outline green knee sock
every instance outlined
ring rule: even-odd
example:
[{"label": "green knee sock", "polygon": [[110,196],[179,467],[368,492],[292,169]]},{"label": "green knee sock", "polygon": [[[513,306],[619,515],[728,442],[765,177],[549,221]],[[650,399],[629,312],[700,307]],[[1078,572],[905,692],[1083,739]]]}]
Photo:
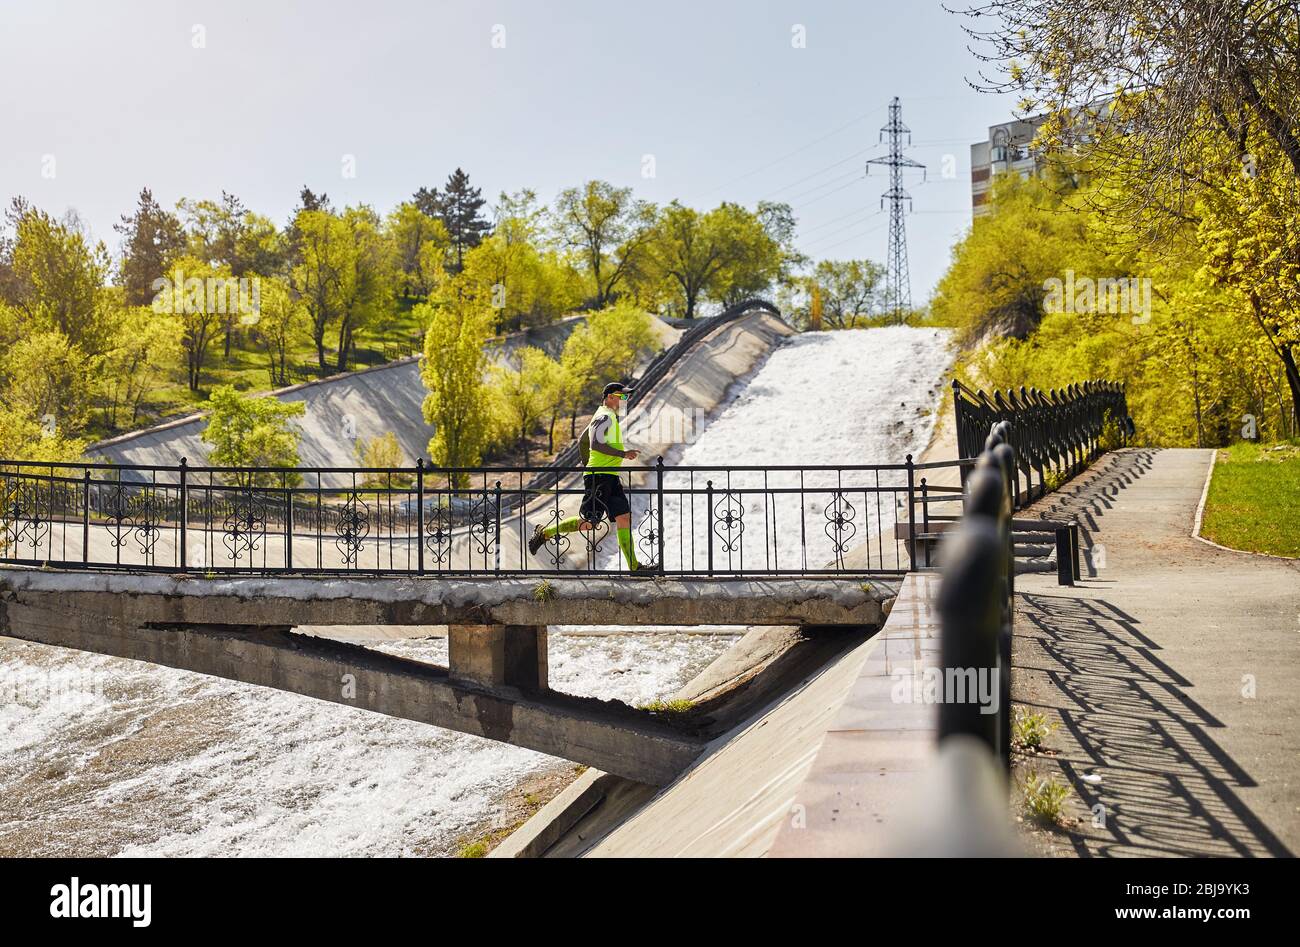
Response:
[{"label": "green knee sock", "polygon": [[634,551],[630,528],[618,528],[617,533],[619,546],[623,553],[630,571],[638,568],[639,564]]},{"label": "green knee sock", "polygon": [[558,535],[564,533],[569,533],[578,530],[580,522],[579,517],[569,517],[552,526],[546,527],[543,531],[543,536],[548,539],[553,539]]}]

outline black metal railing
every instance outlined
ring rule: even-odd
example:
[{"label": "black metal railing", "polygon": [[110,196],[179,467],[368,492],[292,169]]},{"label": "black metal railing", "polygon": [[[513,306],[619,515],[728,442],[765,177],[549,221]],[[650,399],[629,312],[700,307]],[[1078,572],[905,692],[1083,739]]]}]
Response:
[{"label": "black metal railing", "polygon": [[[580,468],[521,467],[445,469],[418,464],[403,468],[259,468],[191,467],[184,460],[178,465],[59,464],[0,460],[0,560],[10,564],[206,573],[519,574],[603,573],[627,570],[608,511],[592,500],[581,517],[585,493]],[[624,466],[616,474],[631,507],[630,524],[637,559],[668,575],[873,575],[906,573],[914,558],[919,473],[957,463],[917,465],[909,457],[905,463],[846,466],[698,467]],[[550,534],[535,552],[528,550],[535,529],[573,525],[576,516],[580,529]],[[552,475],[550,485],[536,485],[542,472]]]},{"label": "black metal railing", "polygon": [[[1123,384],[1106,381],[1088,381],[1045,392],[1022,387],[1017,391],[994,391],[991,396],[953,380],[953,395],[959,455],[967,458],[979,456],[991,427],[1000,422],[1008,422],[1011,444],[1017,456],[1013,471],[1013,510],[1047,492],[1047,473],[1050,468],[1068,480],[1107,447],[1126,445],[1136,430],[1129,414]],[[1032,473],[1038,473],[1038,485],[1035,490]]]}]

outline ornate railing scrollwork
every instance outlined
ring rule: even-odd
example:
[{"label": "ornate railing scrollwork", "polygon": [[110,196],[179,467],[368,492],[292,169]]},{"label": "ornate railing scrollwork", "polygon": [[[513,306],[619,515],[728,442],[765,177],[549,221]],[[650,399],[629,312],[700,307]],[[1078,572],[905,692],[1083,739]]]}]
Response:
[{"label": "ornate railing scrollwork", "polygon": [[239,493],[231,498],[230,506],[223,522],[222,541],[228,552],[228,558],[237,565],[246,554],[251,567],[253,554],[262,547],[265,540],[267,525],[266,506],[250,489]]},{"label": "ornate railing scrollwork", "polygon": [[715,502],[713,514],[713,531],[721,542],[721,551],[731,554],[738,550],[741,537],[744,530],[744,507],[738,494],[727,491]]},{"label": "ornate railing scrollwork", "polygon": [[448,562],[452,548],[452,520],[450,506],[436,500],[432,508],[426,515],[424,527],[425,534],[424,539],[426,548],[433,557],[434,565],[441,566]]},{"label": "ornate railing scrollwork", "polygon": [[651,506],[646,511],[637,526],[638,539],[637,544],[643,551],[643,555],[637,558],[645,564],[658,566],[660,527],[657,511]]},{"label": "ornate railing scrollwork", "polygon": [[842,568],[844,564],[844,555],[857,531],[855,523],[856,510],[842,492],[836,491],[832,496],[831,502],[822,510],[827,521],[824,528],[825,534],[831,541],[832,549],[837,565]]},{"label": "ornate railing scrollwork", "polygon": [[352,567],[357,566],[360,554],[365,549],[365,541],[371,530],[369,506],[361,500],[356,492],[351,492],[337,512],[334,523],[335,541],[346,566]]},{"label": "ornate railing scrollwork", "polygon": [[497,538],[496,526],[499,515],[495,495],[484,489],[478,499],[471,503],[469,517],[469,536],[479,555],[487,556],[493,551]]}]

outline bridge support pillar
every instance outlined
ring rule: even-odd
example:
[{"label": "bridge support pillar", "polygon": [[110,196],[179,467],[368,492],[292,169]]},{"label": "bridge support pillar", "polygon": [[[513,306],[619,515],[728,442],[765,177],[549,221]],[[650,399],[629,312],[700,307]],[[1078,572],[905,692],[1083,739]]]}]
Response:
[{"label": "bridge support pillar", "polygon": [[452,624],[448,626],[449,676],[454,680],[463,680],[489,687],[509,686],[528,691],[548,689],[547,625],[500,625]]}]

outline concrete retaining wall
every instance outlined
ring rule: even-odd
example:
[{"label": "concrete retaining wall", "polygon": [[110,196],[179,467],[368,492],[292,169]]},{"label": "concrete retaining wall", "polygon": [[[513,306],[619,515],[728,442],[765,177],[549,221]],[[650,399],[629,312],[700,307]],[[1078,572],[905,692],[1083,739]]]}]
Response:
[{"label": "concrete retaining wall", "polygon": [[[367,369],[283,388],[269,394],[284,402],[306,404],[306,414],[300,421],[304,433],[298,449],[303,467],[348,467],[356,465],[355,442],[393,431],[408,463],[425,454],[434,429],[423,421],[422,404],[427,393],[420,376],[418,356]],[[207,420],[199,413],[91,445],[86,452],[90,457],[120,464],[173,465],[185,456],[192,466],[208,463],[208,446],[200,439]],[[556,356],[573,330],[586,319],[579,315],[549,326],[508,335],[491,344],[499,359],[523,346],[536,346]],[[671,345],[681,332],[655,319],[655,332],[664,346]]]},{"label": "concrete retaining wall", "polygon": [[939,647],[934,599],[940,576],[916,572],[906,577],[883,628],[872,638],[851,649],[733,729],[710,742],[696,762],[663,789],[633,786],[605,774],[587,773],[500,847],[500,856],[858,856],[897,853],[898,840],[916,820],[916,804],[937,757],[937,705],[894,699],[900,681],[921,685],[926,669],[938,665]]}]

